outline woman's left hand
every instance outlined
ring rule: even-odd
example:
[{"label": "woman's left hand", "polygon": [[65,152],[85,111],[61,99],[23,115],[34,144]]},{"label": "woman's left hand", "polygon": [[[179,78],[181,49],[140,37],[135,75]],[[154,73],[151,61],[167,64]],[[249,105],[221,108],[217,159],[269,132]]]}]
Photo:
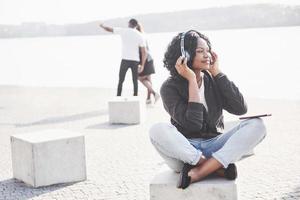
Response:
[{"label": "woman's left hand", "polygon": [[209,69],[207,70],[213,75],[211,76],[215,76],[221,72],[219,68],[219,66],[218,55],[214,52],[212,50],[212,62]]},{"label": "woman's left hand", "polygon": [[143,72],[144,68],[144,66],[140,65],[138,65],[138,73],[141,74],[139,73]]}]

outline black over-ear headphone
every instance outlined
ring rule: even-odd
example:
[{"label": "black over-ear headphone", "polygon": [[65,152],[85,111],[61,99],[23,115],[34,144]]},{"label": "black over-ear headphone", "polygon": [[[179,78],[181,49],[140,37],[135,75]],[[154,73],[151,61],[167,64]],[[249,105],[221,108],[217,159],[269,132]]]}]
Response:
[{"label": "black over-ear headphone", "polygon": [[188,30],[190,31],[183,32],[181,35],[180,40],[180,44],[181,54],[185,59],[186,57],[188,62],[190,59],[190,53],[189,55],[188,51],[185,50],[184,45],[184,40],[186,35],[191,32],[194,32],[199,35],[199,32],[195,30]]},{"label": "black over-ear headphone", "polygon": [[181,34],[180,41],[180,45],[181,53],[182,57],[186,58],[188,62],[190,60],[190,56],[188,52],[186,50],[185,52],[184,43],[185,35],[189,32],[191,31],[186,31],[188,32],[184,32]]}]

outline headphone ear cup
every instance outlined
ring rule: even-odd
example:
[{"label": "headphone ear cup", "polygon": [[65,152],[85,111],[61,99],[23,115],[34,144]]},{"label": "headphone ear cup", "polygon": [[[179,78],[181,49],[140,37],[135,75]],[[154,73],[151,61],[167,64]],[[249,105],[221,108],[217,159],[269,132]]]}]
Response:
[{"label": "headphone ear cup", "polygon": [[190,56],[188,52],[186,50],[185,52],[185,56],[188,62],[190,60]]}]

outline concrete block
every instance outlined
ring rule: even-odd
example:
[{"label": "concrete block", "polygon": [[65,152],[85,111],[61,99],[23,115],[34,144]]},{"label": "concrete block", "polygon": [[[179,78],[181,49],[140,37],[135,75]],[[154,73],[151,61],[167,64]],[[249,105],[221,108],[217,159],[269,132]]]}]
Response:
[{"label": "concrete block", "polygon": [[145,111],[146,107],[144,101],[143,104],[139,97],[132,96],[134,97],[116,97],[108,102],[109,106],[109,122],[113,124],[137,124],[141,123],[146,120],[145,119]]},{"label": "concrete block", "polygon": [[86,180],[85,144],[83,135],[79,133],[76,133],[64,130],[57,130],[47,130],[36,132],[15,135],[11,136],[11,145],[13,177],[22,181],[34,187],[38,187],[61,183],[65,183]]},{"label": "concrete block", "polygon": [[172,170],[164,170],[157,174],[151,182],[150,185],[150,200],[205,200],[237,200],[237,187],[235,181],[231,181],[221,178],[214,178],[206,179],[196,183],[191,184],[188,188],[184,189],[177,189],[176,185],[179,178],[179,174],[171,171]]}]

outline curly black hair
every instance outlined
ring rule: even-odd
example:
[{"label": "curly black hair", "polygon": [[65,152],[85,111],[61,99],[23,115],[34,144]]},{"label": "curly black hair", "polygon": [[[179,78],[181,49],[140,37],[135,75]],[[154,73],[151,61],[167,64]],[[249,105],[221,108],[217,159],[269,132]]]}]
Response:
[{"label": "curly black hair", "polygon": [[[165,67],[170,71],[171,76],[176,77],[180,77],[175,67],[176,62],[177,60],[181,55],[181,51],[180,47],[181,37],[184,33],[184,32],[175,36],[169,44],[165,53],[164,56],[163,62]],[[187,63],[188,66],[191,67],[196,53],[197,43],[199,37],[205,40],[206,41],[209,48],[210,53],[211,51],[211,44],[209,40],[205,35],[200,33],[200,32],[192,30],[185,32],[184,41],[184,50],[188,52],[190,56],[190,60]]]}]

